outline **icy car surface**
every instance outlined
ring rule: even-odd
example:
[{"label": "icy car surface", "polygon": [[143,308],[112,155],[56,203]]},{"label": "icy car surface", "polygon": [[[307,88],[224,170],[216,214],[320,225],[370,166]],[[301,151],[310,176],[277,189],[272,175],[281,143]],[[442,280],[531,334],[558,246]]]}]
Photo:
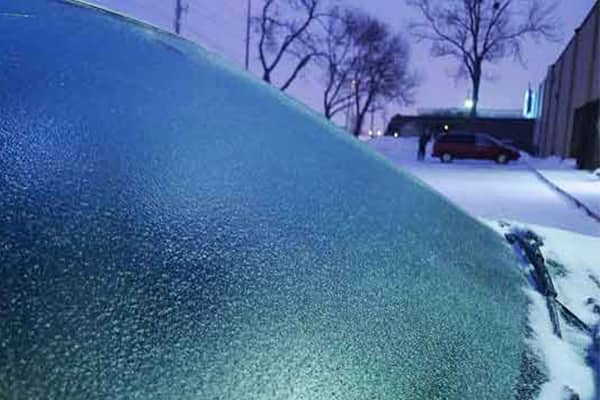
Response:
[{"label": "icy car surface", "polygon": [[511,399],[516,395],[525,343],[526,306],[513,256],[499,237],[307,109],[192,44],[152,28],[93,8],[60,1],[21,0],[1,2],[0,7],[0,399],[447,399]]}]

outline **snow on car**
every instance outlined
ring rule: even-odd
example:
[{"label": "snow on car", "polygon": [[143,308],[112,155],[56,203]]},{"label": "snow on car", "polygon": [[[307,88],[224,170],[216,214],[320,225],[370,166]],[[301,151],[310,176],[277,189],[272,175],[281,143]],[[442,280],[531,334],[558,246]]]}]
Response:
[{"label": "snow on car", "polygon": [[[528,375],[533,388],[520,392],[520,398],[533,398],[541,400],[568,399],[597,399],[600,385],[600,224],[572,199],[576,198],[593,212],[600,199],[600,187],[589,172],[576,170],[573,161],[556,159],[536,159],[526,154],[519,162],[509,166],[496,166],[492,163],[472,160],[459,161],[452,165],[441,165],[430,158],[420,162],[416,160],[417,138],[383,138],[369,141],[368,145],[469,213],[481,219],[503,237],[515,230],[532,233],[540,238],[542,244],[540,248],[550,278],[554,283],[557,301],[568,310],[556,314],[556,323],[559,328],[560,338],[555,331],[546,298],[533,281],[524,288],[528,298],[529,332],[526,338],[531,351],[525,359],[524,368],[530,371]],[[524,277],[528,278],[533,269],[528,259],[516,263]],[[556,186],[570,192],[569,197],[557,191]]]},{"label": "snow on car", "polygon": [[[595,399],[598,394],[598,380],[600,372],[600,250],[600,238],[546,227],[509,222],[484,221],[503,236],[515,229],[533,231],[540,239],[542,245],[540,249],[556,292],[556,300],[568,311],[557,313],[558,336],[549,314],[549,307],[542,293],[534,287],[530,287],[526,292],[529,299],[529,310],[531,331],[528,338],[531,347],[536,358],[542,361],[545,374],[538,399],[543,400],[566,398]],[[525,269],[529,269],[529,261],[524,263]]]}]

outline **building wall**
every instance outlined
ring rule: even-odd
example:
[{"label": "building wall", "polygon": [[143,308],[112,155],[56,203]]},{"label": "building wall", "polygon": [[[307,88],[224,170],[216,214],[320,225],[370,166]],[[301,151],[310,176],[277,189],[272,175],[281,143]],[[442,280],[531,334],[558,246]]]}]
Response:
[{"label": "building wall", "polygon": [[554,65],[550,67],[546,78],[542,85],[543,89],[540,94],[542,95],[541,115],[536,122],[534,145],[541,156],[557,155],[563,157],[573,156],[571,149],[575,112],[579,108],[599,98],[600,97],[600,0],[595,5],[586,18]]},{"label": "building wall", "polygon": [[576,63],[582,64],[581,60],[576,59],[581,57],[577,56],[578,46],[578,40],[576,35],[570,42],[563,54],[561,59],[560,80],[560,85],[558,89],[558,102],[556,123],[554,135],[554,142],[553,149],[556,153],[564,151],[568,153],[567,145],[569,137],[571,118],[573,114],[572,109],[572,104],[574,81],[574,67]]},{"label": "building wall", "polygon": [[544,116],[545,120],[544,123],[545,129],[544,133],[545,137],[545,143],[544,150],[545,154],[555,154],[556,150],[555,151],[556,136],[558,121],[558,113],[561,106],[560,90],[562,74],[562,59],[559,59],[552,67],[549,77],[550,81],[549,84],[550,92],[548,108],[548,114]]},{"label": "building wall", "polygon": [[[534,131],[534,149],[536,154],[542,153],[546,145],[546,126],[547,118],[542,120],[542,116],[547,116],[549,112],[551,89],[550,81],[547,77],[539,86],[538,93],[540,103],[539,107],[540,111],[538,115],[536,115],[536,121]],[[549,76],[551,69],[549,67],[547,75]]]},{"label": "building wall", "polygon": [[[576,66],[574,88],[574,100],[573,104],[576,109],[584,105],[591,96],[588,89],[594,84],[589,85],[589,78],[594,75],[593,72],[593,62],[578,62]],[[594,45],[599,41],[594,41],[595,29],[595,24],[592,19],[589,23],[585,24],[580,30],[578,35],[579,49],[582,56],[587,54],[592,55],[594,54]],[[594,61],[593,60],[590,56],[590,61]]]},{"label": "building wall", "polygon": [[596,57],[593,59],[594,63],[591,67],[592,83],[592,95],[597,98],[600,97],[600,74],[598,70],[600,67],[600,1],[596,0],[595,15],[594,17],[595,21],[594,29],[595,27],[595,46],[594,53]]},{"label": "building wall", "polygon": [[388,136],[414,136],[426,131],[434,133],[439,133],[446,130],[450,132],[463,132],[467,131],[472,132],[489,134],[499,139],[511,141],[516,147],[531,154],[533,147],[534,120],[523,118],[489,118],[481,117],[474,119],[468,117],[452,116],[404,116],[398,115],[393,117],[389,124],[385,134]]}]

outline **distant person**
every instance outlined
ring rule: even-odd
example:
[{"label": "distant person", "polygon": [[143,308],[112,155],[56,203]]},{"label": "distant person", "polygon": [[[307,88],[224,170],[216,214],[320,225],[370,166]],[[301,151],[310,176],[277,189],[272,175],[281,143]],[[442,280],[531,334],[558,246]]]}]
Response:
[{"label": "distant person", "polygon": [[428,142],[431,140],[431,133],[427,130],[423,131],[419,137],[418,150],[418,160],[422,162],[425,158],[426,150]]}]

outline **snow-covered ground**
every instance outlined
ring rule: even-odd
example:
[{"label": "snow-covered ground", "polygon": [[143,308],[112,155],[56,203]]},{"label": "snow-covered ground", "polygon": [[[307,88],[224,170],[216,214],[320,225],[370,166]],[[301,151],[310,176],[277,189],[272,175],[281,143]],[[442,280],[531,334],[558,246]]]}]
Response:
[{"label": "snow-covered ground", "polygon": [[[506,219],[582,233],[588,235],[600,237],[600,224],[591,218],[580,208],[544,183],[531,169],[528,158],[502,166],[490,161],[468,160],[456,160],[450,164],[443,164],[438,160],[428,156],[424,162],[416,161],[417,138],[396,138],[384,137],[365,142],[370,146],[394,162],[401,168],[412,174],[446,197],[458,206],[474,216],[494,220]],[[578,194],[585,193],[584,198],[591,204],[600,205],[600,181],[590,173],[555,168],[557,162],[538,163],[544,166],[543,172],[561,177],[566,186],[577,189]]]},{"label": "snow-covered ground", "polygon": [[558,169],[552,168],[535,168],[547,179],[561,189],[573,196],[597,215],[600,215],[600,176],[597,176],[587,171]]},{"label": "snow-covered ground", "polygon": [[[506,226],[497,221],[510,221],[511,225],[532,230],[544,239],[543,253],[549,266],[558,294],[558,299],[590,327],[600,324],[600,224],[570,200],[555,190],[536,175],[534,168],[550,181],[595,211],[600,213],[600,180],[595,175],[574,169],[574,163],[554,159],[538,160],[525,155],[520,161],[503,166],[487,161],[464,160],[445,165],[429,156],[423,163],[416,160],[417,138],[379,138],[365,142],[370,146],[474,216],[481,219],[500,234],[506,233]],[[573,393],[578,393],[580,399],[597,399],[600,393],[595,393],[594,372],[587,360],[592,340],[590,336],[570,326],[561,317],[562,339],[554,334],[544,297],[530,287],[526,291],[530,301],[529,319],[533,337],[529,338],[531,348],[542,363],[546,381],[542,385],[538,400],[557,400],[567,398]]]},{"label": "snow-covered ground", "polygon": [[584,205],[592,212],[596,215],[600,216],[600,169],[593,172],[577,170],[575,160],[571,159],[563,160],[557,157],[551,157],[543,159],[528,157],[526,159],[528,164],[537,170],[543,177],[562,190],[566,192]]}]

